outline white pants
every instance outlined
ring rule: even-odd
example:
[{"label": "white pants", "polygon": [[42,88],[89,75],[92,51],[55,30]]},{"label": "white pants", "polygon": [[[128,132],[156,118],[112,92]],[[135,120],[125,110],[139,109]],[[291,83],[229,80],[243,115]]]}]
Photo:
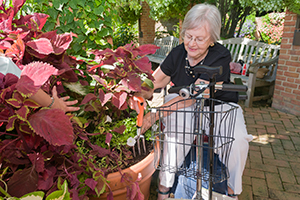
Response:
[{"label": "white pants", "polygon": [[[194,122],[192,112],[188,112],[194,110],[194,106],[178,110],[183,110],[186,112],[174,112],[165,118],[166,126],[164,130],[165,136],[165,140],[163,152],[162,161],[163,165],[165,163],[175,170],[161,170],[159,176],[161,185],[169,188],[173,186],[175,177],[176,167],[181,165],[189,151],[191,146],[186,144],[191,144],[194,140],[194,136],[186,133],[192,133]],[[234,125],[234,140],[231,148],[227,167],[229,172],[228,186],[234,191],[234,194],[240,194],[242,191],[242,176],[246,162],[248,153],[249,143],[253,138],[252,135],[248,135],[244,119],[242,108],[237,104],[232,103],[231,105],[237,106],[236,121]],[[220,135],[225,134],[221,129],[226,129],[230,119],[226,119],[215,118],[215,132],[219,133]],[[231,108],[230,105],[215,105],[215,112],[222,111],[219,109],[227,110]],[[177,95],[171,94],[166,96],[165,100],[168,101]],[[203,124],[204,129],[209,133],[209,124]],[[207,110],[210,108],[206,107],[203,109]],[[218,124],[222,124],[222,126],[218,126]],[[222,158],[220,158],[221,162]]]}]

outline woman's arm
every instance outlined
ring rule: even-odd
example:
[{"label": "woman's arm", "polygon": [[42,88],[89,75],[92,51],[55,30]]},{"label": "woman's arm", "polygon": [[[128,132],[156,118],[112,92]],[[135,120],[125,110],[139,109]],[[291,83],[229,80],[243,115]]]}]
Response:
[{"label": "woman's arm", "polygon": [[135,96],[141,96],[145,99],[151,99],[153,95],[155,89],[162,88],[164,88],[170,81],[170,77],[163,73],[160,67],[159,67],[153,72],[154,82],[153,80],[154,87],[153,89],[145,90],[139,93],[135,93]]},{"label": "woman's arm", "polygon": [[[184,99],[180,96],[178,96],[160,106],[162,107],[168,107],[167,111],[168,110],[178,110],[184,108],[189,107],[195,103],[195,99],[191,99],[177,103],[176,102],[181,100]],[[147,130],[152,126],[152,122],[156,121],[160,118],[158,117],[166,117],[166,116],[171,114],[173,112],[163,112],[163,116],[158,116],[158,112],[153,116],[155,114],[148,112],[144,117],[143,124],[142,128],[141,133],[143,133]],[[210,83],[209,82],[199,78],[199,79],[196,80],[195,84],[199,84],[202,82],[204,82],[206,84]],[[206,89],[203,94],[204,99],[205,98],[209,98],[209,89]],[[223,84],[223,80],[222,82],[218,82],[215,84]],[[155,120],[151,120],[152,117],[155,117]]]},{"label": "woman's arm", "polygon": [[40,105],[44,107],[57,108],[62,110],[65,112],[67,112],[76,111],[80,109],[79,107],[75,107],[72,105],[74,105],[78,102],[77,100],[71,101],[67,101],[70,97],[68,96],[59,98],[57,95],[56,87],[54,86],[52,90],[52,97],[51,97],[41,89],[38,90],[35,94],[30,97],[29,98],[33,100]]}]

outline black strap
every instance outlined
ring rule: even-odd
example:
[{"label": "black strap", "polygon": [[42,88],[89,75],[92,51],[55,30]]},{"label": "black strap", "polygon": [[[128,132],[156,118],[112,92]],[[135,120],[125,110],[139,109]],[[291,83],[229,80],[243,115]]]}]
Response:
[{"label": "black strap", "polygon": [[158,188],[157,191],[159,194],[166,195],[170,193],[170,190],[166,192],[161,192]]}]

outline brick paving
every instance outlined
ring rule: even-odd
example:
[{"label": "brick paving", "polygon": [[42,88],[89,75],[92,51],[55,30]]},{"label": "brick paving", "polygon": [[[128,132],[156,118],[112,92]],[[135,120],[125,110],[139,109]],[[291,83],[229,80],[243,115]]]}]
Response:
[{"label": "brick paving", "polygon": [[[244,115],[247,127],[248,133],[254,135],[254,140],[250,142],[248,158],[243,176],[243,192],[238,196],[239,200],[300,200],[300,117],[282,112],[270,107],[262,107],[244,108]],[[150,200],[156,200],[157,196],[156,188],[157,182],[157,173],[155,173],[152,180]]]},{"label": "brick paving", "polygon": [[282,112],[269,107],[258,107],[256,108],[244,108],[244,115],[247,126],[248,133],[254,135],[254,140],[250,144],[247,162],[243,176],[243,191],[239,197],[240,200],[300,200],[300,117]]}]

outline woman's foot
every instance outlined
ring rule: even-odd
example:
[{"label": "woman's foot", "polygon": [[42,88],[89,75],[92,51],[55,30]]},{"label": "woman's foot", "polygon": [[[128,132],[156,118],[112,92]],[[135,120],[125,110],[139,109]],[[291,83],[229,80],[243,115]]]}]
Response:
[{"label": "woman's foot", "polygon": [[170,188],[165,187],[161,185],[159,185],[158,188],[158,196],[157,200],[163,200],[169,197],[169,194]]},{"label": "woman's foot", "polygon": [[234,191],[228,186],[228,196],[232,197],[233,199],[238,200],[238,196],[235,194],[234,195]]}]

